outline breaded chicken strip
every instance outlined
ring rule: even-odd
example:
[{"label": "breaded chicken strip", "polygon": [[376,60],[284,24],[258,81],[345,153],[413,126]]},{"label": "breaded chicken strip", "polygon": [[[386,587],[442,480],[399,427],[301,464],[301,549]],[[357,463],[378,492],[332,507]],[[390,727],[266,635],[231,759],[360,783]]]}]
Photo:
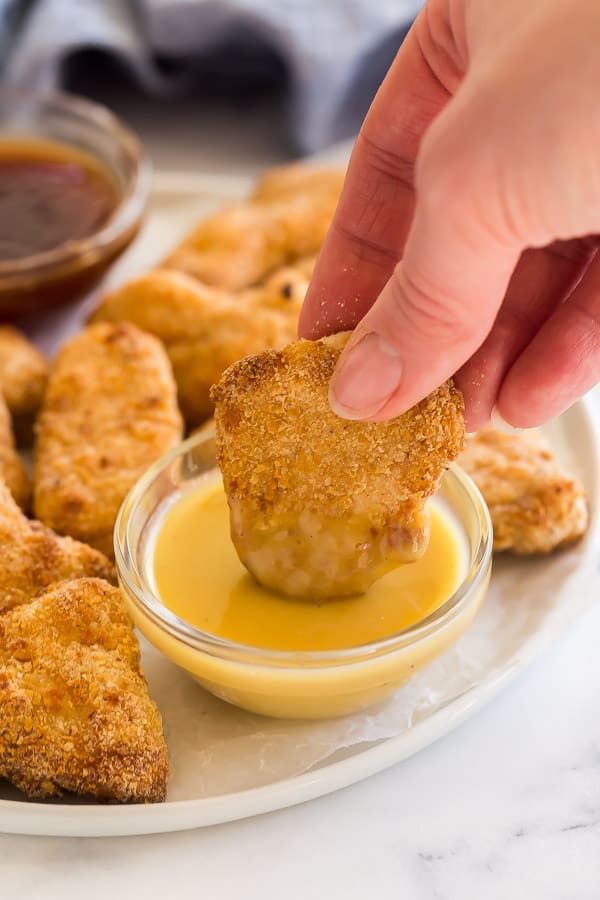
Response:
[{"label": "breaded chicken strip", "polygon": [[30,796],[40,798],[62,795],[63,790],[106,801],[158,802],[165,799],[169,767],[160,714],[149,693],[140,665],[139,648],[119,590],[100,579],[85,578],[61,583],[30,602],[0,616],[0,774]]},{"label": "breaded chicken strip", "polygon": [[28,519],[17,506],[6,485],[0,479],[0,557],[2,561],[0,568],[0,614],[18,605],[25,603],[53,583],[58,581],[85,576],[95,576],[115,583],[116,577],[113,566],[101,552],[68,537],[60,537],[39,522]]},{"label": "breaded chicken strip", "polygon": [[274,174],[265,177],[251,200],[224,209],[201,222],[163,263],[164,267],[181,270],[208,284],[227,289],[238,290],[258,284],[276,269],[319,251],[334,213],[343,179],[342,173],[332,171],[328,177],[321,171],[297,167],[290,175]]},{"label": "breaded chicken strip", "polygon": [[51,371],[43,408],[39,417],[34,476],[34,508],[36,517],[58,532],[83,540],[113,558],[113,528],[120,505],[133,484],[152,462],[175,445],[181,438],[182,422],[176,403],[176,389],[169,360],[160,342],[129,323],[98,323],[87,328],[63,346]]},{"label": "breaded chicken strip", "polygon": [[29,477],[22,460],[16,450],[10,415],[4,398],[0,392],[0,478],[4,479],[17,503],[25,510],[29,508],[31,496],[31,486]]},{"label": "breaded chicken strip", "polygon": [[507,434],[493,427],[487,427],[468,439],[466,447],[458,462],[477,484],[489,508],[494,531],[494,549],[498,551],[509,550],[520,555],[548,553],[558,547],[576,540],[584,534],[588,525],[588,506],[583,486],[563,469],[557,460],[544,436],[538,431]]},{"label": "breaded chicken strip", "polygon": [[260,583],[288,595],[316,599],[361,593],[389,570],[420,557],[427,547],[429,519],[424,502],[435,492],[446,469],[464,446],[463,396],[448,382],[404,415],[388,422],[368,423],[343,420],[333,413],[328,402],[328,385],[339,354],[349,333],[315,341],[296,341],[279,352],[270,351],[242,360],[228,369],[211,393],[216,406],[217,454],[230,507],[231,535],[241,560]]},{"label": "breaded chicken strip", "polygon": [[42,353],[19,331],[11,326],[0,325],[0,388],[12,417],[13,427],[19,443],[27,444],[31,442],[33,421],[41,405],[46,387],[48,374],[48,363]]},{"label": "breaded chicken strip", "polygon": [[325,197],[330,202],[336,203],[341,193],[345,175],[343,171],[337,168],[312,166],[302,163],[294,163],[268,169],[257,183],[249,199],[254,203],[271,203],[300,196],[307,197]]},{"label": "breaded chicken strip", "polygon": [[127,283],[104,298],[92,321],[130,321],[160,338],[168,352],[177,384],[179,403],[188,426],[193,428],[213,413],[208,391],[230,364],[247,355],[269,348],[279,348],[295,338],[299,313],[308,282],[305,273],[310,263],[306,261],[300,275],[293,269],[279,270],[262,286],[234,295],[202,284],[184,273],[166,269],[153,271]]}]

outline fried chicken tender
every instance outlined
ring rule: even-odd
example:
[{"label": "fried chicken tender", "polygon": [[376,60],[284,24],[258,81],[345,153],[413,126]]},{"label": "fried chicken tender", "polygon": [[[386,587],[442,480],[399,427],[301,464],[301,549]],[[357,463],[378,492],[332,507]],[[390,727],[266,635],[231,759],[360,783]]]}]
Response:
[{"label": "fried chicken tender", "polygon": [[326,197],[328,201],[336,204],[342,190],[345,174],[342,170],[328,167],[315,167],[301,163],[292,164],[271,168],[260,178],[250,198],[252,203],[271,203],[299,196]]},{"label": "fried chicken tender", "polygon": [[256,285],[278,268],[319,251],[334,213],[343,179],[342,173],[299,167],[291,167],[265,177],[249,201],[228,207],[201,222],[165,260],[162,266],[183,271],[207,284],[226,289],[237,290]]},{"label": "fried chicken tender", "polygon": [[442,475],[464,446],[463,399],[450,381],[402,416],[387,422],[369,423],[343,420],[333,413],[328,402],[328,385],[339,354],[348,337],[347,333],[315,341],[296,341],[279,352],[268,351],[241,361],[229,368],[211,393],[216,406],[217,454],[230,507],[231,535],[240,559],[260,583],[287,595],[316,599],[361,593],[388,571],[423,554],[427,546],[429,521],[425,500],[437,490]]},{"label": "fried chicken tender", "polygon": [[5,400],[0,392],[0,478],[4,479],[17,503],[25,510],[29,508],[31,496],[31,483],[23,462],[17,452],[15,445],[15,441],[11,425],[11,418]]},{"label": "fried chicken tender", "polygon": [[588,525],[588,506],[583,486],[562,468],[545,437],[538,431],[507,434],[493,427],[487,427],[468,439],[466,447],[458,462],[477,484],[489,508],[494,531],[494,551],[509,551],[521,555],[549,553],[556,548],[575,541],[585,533]]},{"label": "fried chicken tender", "polygon": [[56,531],[85,541],[113,558],[113,528],[120,505],[137,479],[154,460],[173,447],[181,438],[182,422],[176,403],[176,389],[169,361],[160,341],[129,323],[98,323],[87,328],[63,346],[51,371],[43,408],[39,417],[34,476],[34,508],[36,517]]},{"label": "fried chicken tender", "polygon": [[194,428],[213,413],[213,407],[208,391],[230,364],[247,355],[269,348],[279,348],[295,338],[299,314],[308,283],[308,273],[313,261],[304,261],[300,270],[286,268],[278,271],[262,286],[234,294],[206,286],[184,273],[166,269],[153,271],[127,283],[104,298],[92,321],[129,321],[160,338],[167,350],[177,384],[179,403],[188,427]]},{"label": "fried chicken tender", "polygon": [[17,506],[7,486],[0,479],[0,552],[2,563],[0,570],[0,614],[18,605],[29,602],[33,597],[55,582],[85,576],[94,576],[116,583],[116,576],[113,566],[105,556],[97,550],[68,537],[60,537],[39,522],[28,519]]},{"label": "fried chicken tender", "polygon": [[19,331],[11,326],[4,325],[0,327],[0,388],[10,412],[17,441],[21,444],[30,444],[32,437],[32,427],[34,419],[41,405],[46,388],[48,373],[48,363],[42,353]]},{"label": "fried chicken tender", "polygon": [[33,798],[59,796],[66,791],[106,801],[158,802],[165,799],[169,767],[160,714],[150,696],[140,664],[139,648],[119,590],[100,579],[82,578],[59,584],[26,604],[0,616],[0,775]]}]

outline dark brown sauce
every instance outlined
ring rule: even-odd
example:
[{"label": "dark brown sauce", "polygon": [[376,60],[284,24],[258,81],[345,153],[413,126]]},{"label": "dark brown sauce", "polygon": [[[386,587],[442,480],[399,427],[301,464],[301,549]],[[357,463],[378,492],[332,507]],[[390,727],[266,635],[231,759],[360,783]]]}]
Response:
[{"label": "dark brown sauce", "polygon": [[93,159],[77,149],[56,142],[21,139],[0,140],[0,262],[16,260],[55,249],[69,241],[85,238],[96,232],[108,221],[120,200],[118,188],[109,175]]}]

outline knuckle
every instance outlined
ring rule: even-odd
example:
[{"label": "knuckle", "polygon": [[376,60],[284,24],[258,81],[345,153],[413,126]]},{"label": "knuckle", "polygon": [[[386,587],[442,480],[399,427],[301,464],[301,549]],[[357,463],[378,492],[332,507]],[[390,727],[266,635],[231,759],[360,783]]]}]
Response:
[{"label": "knuckle", "polygon": [[412,188],[414,181],[415,164],[414,159],[409,157],[403,152],[392,145],[388,146],[376,139],[363,128],[359,137],[364,149],[368,172],[373,176],[374,185],[383,180],[386,184],[391,183],[398,184],[406,188]]},{"label": "knuckle", "polygon": [[363,225],[359,226],[355,223],[349,223],[338,220],[334,220],[331,227],[334,232],[341,237],[344,243],[348,245],[361,261],[378,267],[388,271],[397,259],[397,250],[392,246],[388,246],[386,242]]},{"label": "knuckle", "polygon": [[390,283],[390,293],[393,310],[392,315],[398,329],[424,346],[435,343],[437,347],[470,342],[480,337],[480,329],[475,316],[466,315],[465,307],[460,297],[441,290],[437,286],[430,283],[422,276],[408,270],[406,266],[400,264],[395,270]]}]

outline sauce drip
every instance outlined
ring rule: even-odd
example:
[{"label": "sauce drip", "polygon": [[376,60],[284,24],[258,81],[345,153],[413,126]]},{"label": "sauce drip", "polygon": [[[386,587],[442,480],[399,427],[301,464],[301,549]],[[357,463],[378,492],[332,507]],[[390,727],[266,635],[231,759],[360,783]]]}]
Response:
[{"label": "sauce drip", "polygon": [[91,156],[75,148],[55,142],[32,139],[0,139],[0,262],[11,261],[52,250],[71,240],[82,239],[94,233],[106,223],[118,204],[120,198],[118,189],[111,177]]}]

